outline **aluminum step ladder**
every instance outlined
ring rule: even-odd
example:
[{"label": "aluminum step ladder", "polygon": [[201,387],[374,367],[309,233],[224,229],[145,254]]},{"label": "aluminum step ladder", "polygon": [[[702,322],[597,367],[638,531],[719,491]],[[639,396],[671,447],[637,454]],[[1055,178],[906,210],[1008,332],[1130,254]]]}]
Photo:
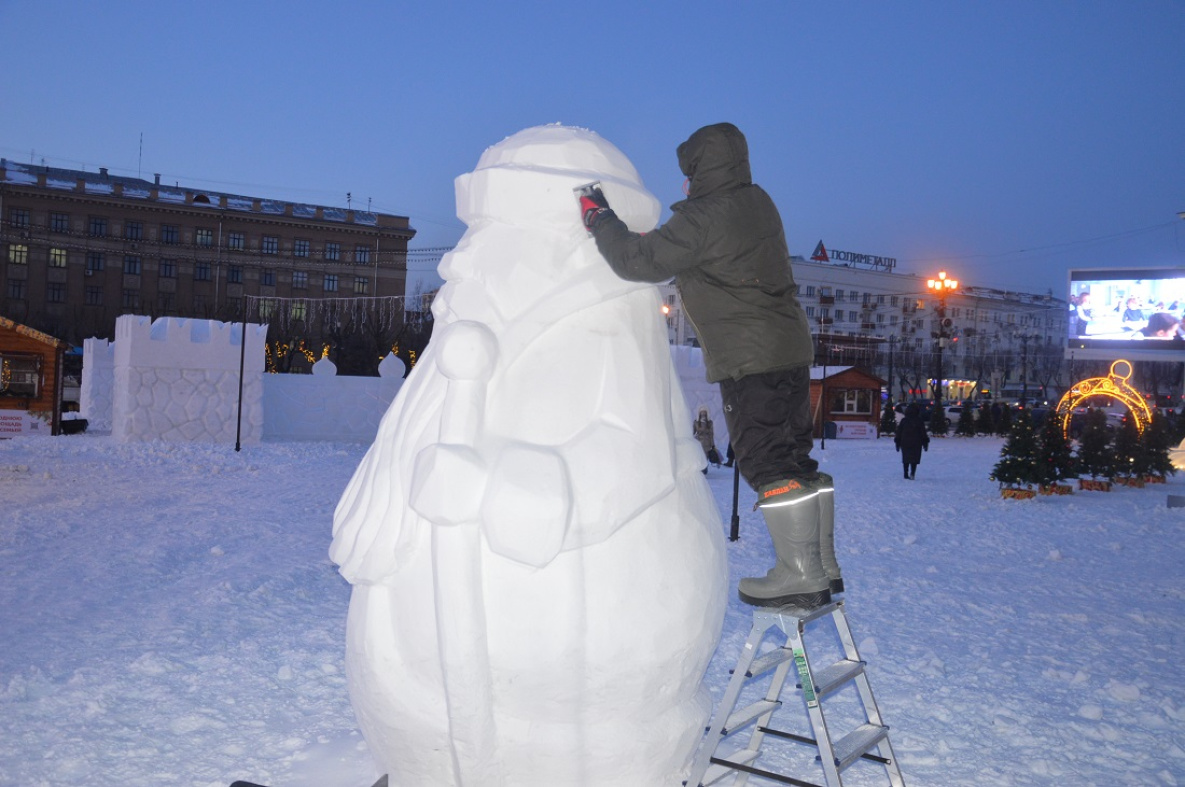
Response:
[{"label": "aluminum step ladder", "polygon": [[[753,626],[685,784],[689,787],[706,787],[733,775],[732,785],[746,785],[752,776],[800,787],[821,787],[813,783],[756,767],[767,737],[816,747],[826,787],[842,787],[842,773],[857,761],[883,764],[892,787],[904,787],[904,781],[865,671],[866,663],[860,659],[846,617],[843,600],[837,600],[811,611],[790,606],[754,609]],[[770,724],[782,704],[780,697],[792,670],[805,707],[813,737],[775,729]],[[839,647],[831,646],[840,659],[823,669],[813,668],[803,636],[809,624],[829,618],[839,638]],[[853,728],[833,743],[823,711],[823,699],[851,685],[855,687],[862,709],[858,714],[850,702],[844,715]],[[765,695],[739,710],[734,710],[746,687],[773,672]],[[716,751],[732,735],[750,729],[748,744],[723,755]],[[776,628],[786,637],[783,645],[761,651],[766,635]],[[821,632],[812,630],[812,645]]]}]

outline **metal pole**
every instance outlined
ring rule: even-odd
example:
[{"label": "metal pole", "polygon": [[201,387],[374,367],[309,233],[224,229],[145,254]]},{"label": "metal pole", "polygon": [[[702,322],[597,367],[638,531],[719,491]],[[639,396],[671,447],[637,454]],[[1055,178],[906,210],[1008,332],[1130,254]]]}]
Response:
[{"label": "metal pole", "polygon": [[242,322],[240,342],[241,342],[238,393],[236,436],[235,452],[241,451],[241,426],[242,416],[243,382],[245,363],[245,348],[247,341],[247,334],[246,295],[241,301]]},{"label": "metal pole", "polygon": [[826,430],[826,418],[827,412],[824,408],[826,405],[826,388],[827,370],[828,352],[825,348],[823,355],[823,371],[820,388],[820,394],[819,405],[821,436],[820,445],[821,450],[825,450]]},{"label": "metal pole", "polygon": [[733,489],[732,512],[729,541],[735,541],[739,540],[739,524],[740,522],[738,513],[739,493],[739,480],[740,478],[739,465],[734,453],[734,470]]}]

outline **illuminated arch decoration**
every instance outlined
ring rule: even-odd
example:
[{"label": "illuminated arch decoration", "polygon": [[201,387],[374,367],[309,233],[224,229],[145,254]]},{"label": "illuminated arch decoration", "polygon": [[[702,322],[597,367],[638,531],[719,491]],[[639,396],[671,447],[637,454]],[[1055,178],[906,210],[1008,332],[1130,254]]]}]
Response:
[{"label": "illuminated arch decoration", "polygon": [[[1073,410],[1083,401],[1094,396],[1109,396],[1122,402],[1134,418],[1138,432],[1142,433],[1151,423],[1152,413],[1144,399],[1128,382],[1134,370],[1130,361],[1120,359],[1111,364],[1109,377],[1089,378],[1073,385],[1059,401],[1055,413],[1061,420],[1063,434],[1068,437]],[[1125,367],[1126,374],[1122,373]]]}]

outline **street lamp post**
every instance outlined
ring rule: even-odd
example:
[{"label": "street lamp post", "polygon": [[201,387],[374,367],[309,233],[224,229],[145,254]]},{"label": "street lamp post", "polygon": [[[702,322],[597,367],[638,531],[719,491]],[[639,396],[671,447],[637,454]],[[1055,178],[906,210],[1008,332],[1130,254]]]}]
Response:
[{"label": "street lamp post", "polygon": [[938,330],[935,337],[937,339],[936,370],[935,380],[933,388],[935,405],[939,417],[945,419],[942,401],[942,381],[943,373],[942,356],[946,341],[949,336],[947,329],[950,325],[950,321],[946,318],[946,297],[958,288],[958,281],[948,278],[945,271],[940,271],[937,278],[927,279],[927,289],[936,294],[939,300],[938,313]]},{"label": "street lamp post", "polygon": [[1032,334],[1025,333],[1018,336],[1022,344],[1022,390],[1020,400],[1020,404],[1022,408],[1027,406],[1027,388],[1028,366],[1028,342],[1039,337]]}]

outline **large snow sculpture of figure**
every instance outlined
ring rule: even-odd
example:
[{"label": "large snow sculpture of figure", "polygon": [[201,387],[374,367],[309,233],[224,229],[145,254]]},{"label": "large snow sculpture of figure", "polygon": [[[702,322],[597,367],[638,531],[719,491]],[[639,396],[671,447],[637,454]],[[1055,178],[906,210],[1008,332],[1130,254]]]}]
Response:
[{"label": "large snow sculpture of figure", "polygon": [[446,283],[434,302],[435,336],[393,403],[336,511],[331,556],[354,586],[347,627],[347,665],[352,704],[371,750],[394,784],[438,786],[675,785],[700,736],[711,704],[699,685],[722,626],[727,580],[719,515],[701,471],[704,461],[673,367],[656,288],[619,279],[601,258],[575,210],[573,189],[596,179],[629,227],[643,232],[657,224],[658,204],[618,149],[589,131],[559,125],[526,129],[484,152],[475,171],[456,179],[458,214],[470,229],[439,267]]}]

